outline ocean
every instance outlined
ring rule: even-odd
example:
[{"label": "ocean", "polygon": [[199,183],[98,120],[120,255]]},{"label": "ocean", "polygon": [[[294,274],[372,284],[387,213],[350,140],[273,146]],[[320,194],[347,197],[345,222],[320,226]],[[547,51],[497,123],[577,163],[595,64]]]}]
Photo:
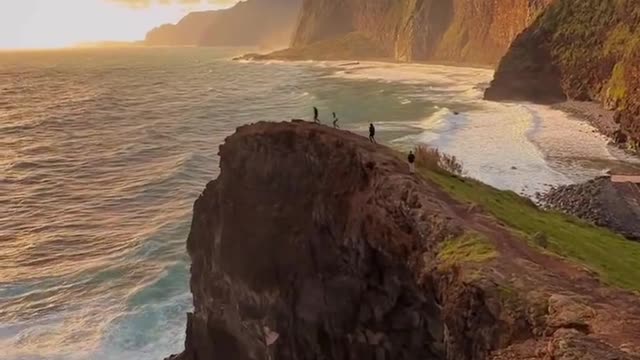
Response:
[{"label": "ocean", "polygon": [[342,129],[366,135],[369,122],[377,125],[379,141],[403,151],[423,142],[459,157],[467,174],[497,187],[531,195],[550,186],[583,181],[631,160],[610,146],[589,125],[562,112],[542,105],[493,103],[481,100],[483,89],[492,78],[492,70],[415,64],[316,62],[234,62],[229,59],[251,49],[133,48],[0,53],[0,347],[3,359],[159,359],[182,350],[187,312],[191,309],[188,260],[185,247],[193,201],[218,171],[217,148],[237,126],[259,121],[279,121],[312,117],[312,105],[319,108],[322,122],[330,125],[332,112],[336,112]]}]

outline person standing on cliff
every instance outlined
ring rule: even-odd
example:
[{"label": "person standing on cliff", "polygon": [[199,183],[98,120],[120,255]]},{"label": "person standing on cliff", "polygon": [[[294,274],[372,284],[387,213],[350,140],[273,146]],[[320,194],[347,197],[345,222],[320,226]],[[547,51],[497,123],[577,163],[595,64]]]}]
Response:
[{"label": "person standing on cliff", "polygon": [[333,112],[333,127],[339,129],[338,123],[339,119],[337,117],[335,112]]},{"label": "person standing on cliff", "polygon": [[376,131],[375,126],[371,123],[369,127],[369,139],[372,143],[376,143],[375,136]]},{"label": "person standing on cliff", "polygon": [[318,109],[314,106],[313,108],[314,114],[314,122],[316,123],[320,123],[319,118],[319,113]]},{"label": "person standing on cliff", "polygon": [[413,152],[411,151],[410,151],[408,156],[409,170],[411,174],[414,174],[415,172],[415,156]]}]

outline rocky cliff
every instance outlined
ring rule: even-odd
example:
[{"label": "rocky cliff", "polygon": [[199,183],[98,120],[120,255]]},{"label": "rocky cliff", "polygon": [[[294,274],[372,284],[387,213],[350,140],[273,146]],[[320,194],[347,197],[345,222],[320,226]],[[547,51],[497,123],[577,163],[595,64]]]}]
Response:
[{"label": "rocky cliff", "polygon": [[569,99],[600,102],[609,109],[617,110],[616,118],[621,127],[621,132],[615,136],[618,142],[628,142],[630,148],[638,149],[640,142],[640,65],[640,30],[640,3],[633,0],[558,0],[533,24],[517,38],[500,64],[492,84],[485,94],[488,99],[502,99],[529,100],[541,102],[557,102]]},{"label": "rocky cliff", "polygon": [[245,0],[228,9],[190,13],[176,24],[166,24],[154,29],[147,34],[145,43],[149,45],[171,45],[212,46],[255,46],[276,47],[287,46],[295,29],[301,3],[301,0]]},{"label": "rocky cliff", "polygon": [[[307,47],[315,42],[331,39],[339,39],[353,32],[369,38],[386,57],[402,61],[434,60],[483,64],[494,64],[501,58],[516,35],[526,27],[551,0],[507,0],[501,1],[467,0],[305,0],[302,8],[300,21],[292,43],[292,49]],[[361,57],[369,57],[369,53],[362,53]]]},{"label": "rocky cliff", "polygon": [[188,316],[185,352],[170,359],[181,360],[426,359],[640,359],[634,355],[640,348],[640,305],[632,294],[603,287],[588,273],[555,257],[538,252],[478,208],[456,201],[432,182],[408,173],[407,165],[392,151],[357,135],[307,123],[263,123],[242,127],[220,147],[220,176],[209,184],[196,202],[187,248],[192,261],[191,280],[195,311]]}]

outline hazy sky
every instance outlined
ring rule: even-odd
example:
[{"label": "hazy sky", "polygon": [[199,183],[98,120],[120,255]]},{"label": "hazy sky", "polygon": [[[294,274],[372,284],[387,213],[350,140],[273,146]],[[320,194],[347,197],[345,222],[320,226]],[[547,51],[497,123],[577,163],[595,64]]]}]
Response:
[{"label": "hazy sky", "polygon": [[68,46],[81,42],[110,40],[123,41],[143,39],[146,32],[152,28],[163,23],[178,21],[186,12],[194,10],[215,9],[229,6],[239,0],[0,0],[0,49],[48,48]]}]

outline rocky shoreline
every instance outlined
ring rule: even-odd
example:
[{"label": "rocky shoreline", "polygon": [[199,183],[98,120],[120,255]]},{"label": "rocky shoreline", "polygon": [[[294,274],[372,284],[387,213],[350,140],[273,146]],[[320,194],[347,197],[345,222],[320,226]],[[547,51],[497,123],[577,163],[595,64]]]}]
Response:
[{"label": "rocky shoreline", "polygon": [[555,187],[546,193],[537,195],[537,199],[544,209],[559,211],[579,218],[595,225],[608,228],[632,240],[640,241],[640,185],[630,183],[613,183],[609,177],[600,177],[584,183]]},{"label": "rocky shoreline", "polygon": [[606,109],[600,104],[595,102],[568,100],[563,102],[550,105],[554,108],[573,115],[579,119],[586,121],[594,127],[598,132],[611,140],[611,144],[616,146],[624,150],[633,155],[638,155],[638,153],[629,148],[629,144],[627,144],[627,138],[622,132],[621,126],[615,119],[615,111]]}]

